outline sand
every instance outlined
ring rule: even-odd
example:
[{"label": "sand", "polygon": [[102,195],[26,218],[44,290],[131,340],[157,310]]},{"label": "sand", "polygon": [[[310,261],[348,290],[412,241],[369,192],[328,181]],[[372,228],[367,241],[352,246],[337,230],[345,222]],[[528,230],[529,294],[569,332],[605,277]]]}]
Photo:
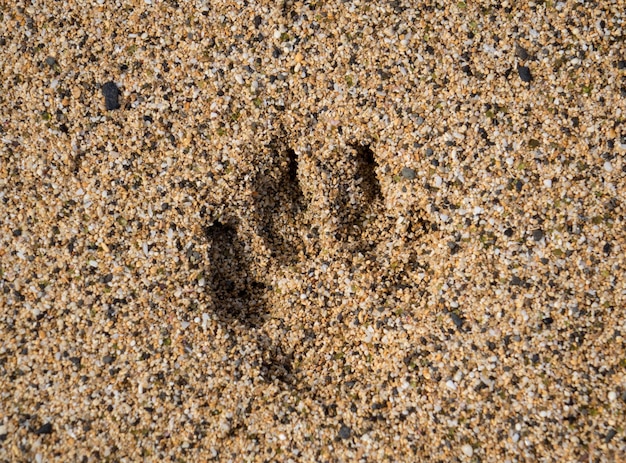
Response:
[{"label": "sand", "polygon": [[578,2],[338,2],[160,1],[99,2],[1,2],[0,14],[0,461],[249,461],[320,462],[435,461],[439,462],[625,461],[626,361],[626,220],[626,56],[624,38],[626,2]]}]

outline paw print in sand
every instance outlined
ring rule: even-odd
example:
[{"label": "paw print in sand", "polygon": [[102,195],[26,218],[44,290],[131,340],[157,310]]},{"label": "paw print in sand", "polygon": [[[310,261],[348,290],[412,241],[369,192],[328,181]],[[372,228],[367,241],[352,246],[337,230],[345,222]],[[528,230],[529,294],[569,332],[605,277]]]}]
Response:
[{"label": "paw print in sand", "polygon": [[[238,326],[258,336],[258,343],[263,353],[263,377],[288,384],[294,380],[288,348],[264,335],[264,325],[272,313],[268,296],[272,291],[270,273],[276,267],[313,261],[323,251],[332,258],[333,250],[339,249],[343,252],[368,254],[375,251],[376,246],[385,244],[376,242],[377,228],[389,227],[393,218],[387,215],[379,177],[381,173],[374,153],[367,144],[348,145],[340,152],[334,148],[325,150],[327,155],[316,155],[309,149],[304,149],[299,153],[278,141],[269,147],[269,153],[256,174],[252,176],[250,207],[238,218],[221,218],[212,222],[206,229],[206,237],[210,244],[209,261],[209,286],[216,314],[223,326]],[[264,259],[253,251],[252,242],[261,242],[266,255]]]}]

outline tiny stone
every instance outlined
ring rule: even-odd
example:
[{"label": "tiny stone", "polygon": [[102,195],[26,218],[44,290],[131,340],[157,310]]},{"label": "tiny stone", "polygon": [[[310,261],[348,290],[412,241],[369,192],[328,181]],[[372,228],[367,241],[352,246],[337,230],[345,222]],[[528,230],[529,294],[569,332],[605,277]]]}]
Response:
[{"label": "tiny stone", "polygon": [[414,170],[410,168],[406,167],[404,167],[403,169],[402,167],[401,174],[402,176],[407,179],[412,180],[416,177],[416,174]]},{"label": "tiny stone", "polygon": [[461,330],[463,326],[464,322],[464,319],[454,312],[450,312],[450,316],[451,318],[458,330]]},{"label": "tiny stone", "polygon": [[38,435],[50,434],[53,432],[53,428],[51,423],[46,423],[36,430],[34,433]]},{"label": "tiny stone", "polygon": [[515,47],[515,56],[523,60],[527,60],[531,57],[530,56],[527,50],[523,47],[518,44]]},{"label": "tiny stone", "polygon": [[112,356],[107,355],[103,357],[103,363],[105,364],[109,364],[113,363],[114,359]]},{"label": "tiny stone", "polygon": [[532,232],[533,239],[536,241],[541,241],[544,237],[545,235],[542,229],[537,229]]},{"label": "tiny stone", "polygon": [[531,82],[532,78],[529,67],[523,66],[518,65],[518,66],[517,70],[520,77],[523,82]]},{"label": "tiny stone", "polygon": [[614,438],[617,433],[618,432],[614,429],[610,429],[607,434],[605,438],[605,442],[608,443]]},{"label": "tiny stone", "polygon": [[465,455],[468,457],[472,457],[473,455],[473,449],[471,445],[467,444],[464,444],[461,449],[464,455]]},{"label": "tiny stone", "polygon": [[612,172],[613,168],[611,162],[607,161],[606,161],[603,166],[606,172]]},{"label": "tiny stone", "polygon": [[342,424],[338,433],[338,437],[345,440],[350,438],[351,436],[351,432],[352,432],[351,428],[347,426],[344,424]]},{"label": "tiny stone", "polygon": [[102,93],[105,99],[105,105],[107,110],[115,110],[120,108],[119,99],[119,89],[113,81],[109,81],[103,85],[102,89]]},{"label": "tiny stone", "polygon": [[45,58],[45,62],[48,66],[52,67],[55,66],[56,62],[56,60],[54,57],[50,56],[49,56]]},{"label": "tiny stone", "polygon": [[446,383],[446,386],[448,389],[453,391],[457,389],[457,385],[452,380],[448,380]]},{"label": "tiny stone", "polygon": [[617,396],[616,392],[614,391],[610,391],[608,394],[608,400],[612,402],[616,400]]}]

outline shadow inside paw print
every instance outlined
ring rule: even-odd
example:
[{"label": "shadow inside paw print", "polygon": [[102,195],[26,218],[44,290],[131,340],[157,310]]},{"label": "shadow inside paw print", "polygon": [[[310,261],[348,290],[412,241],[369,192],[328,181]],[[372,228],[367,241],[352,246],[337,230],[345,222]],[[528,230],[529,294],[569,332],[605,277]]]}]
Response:
[{"label": "shadow inside paw print", "polygon": [[254,205],[258,223],[257,228],[259,234],[270,251],[273,258],[283,262],[293,259],[304,247],[299,233],[298,218],[306,207],[304,195],[298,177],[298,157],[293,149],[287,149],[276,152],[274,158],[278,160],[278,166],[271,165],[257,176],[255,182]]},{"label": "shadow inside paw print", "polygon": [[335,237],[336,241],[343,242],[353,241],[357,242],[361,240],[365,222],[376,218],[383,199],[381,188],[376,172],[378,166],[373,152],[368,145],[352,145],[349,153],[347,166],[344,174],[345,179],[339,186],[335,202],[339,225]]},{"label": "shadow inside paw print", "polygon": [[292,358],[286,354],[280,344],[274,343],[262,329],[267,311],[262,295],[266,290],[265,284],[257,280],[251,265],[251,256],[247,254],[245,246],[238,236],[237,223],[216,221],[206,229],[206,236],[210,244],[209,258],[210,272],[208,280],[215,311],[221,324],[225,327],[236,331],[242,328],[248,331],[248,336],[255,336],[263,357],[259,359],[261,377],[269,381],[279,381],[284,384],[291,384],[292,376]]},{"label": "shadow inside paw print", "polygon": [[256,281],[249,264],[250,260],[246,254],[245,247],[238,236],[235,224],[221,222],[217,221],[206,229],[206,235],[210,243],[209,259],[211,270],[208,283],[214,299],[216,312],[224,321],[229,322],[235,320],[247,326],[259,326],[263,321],[263,317],[266,311],[262,301],[262,296],[265,286],[262,282]]}]

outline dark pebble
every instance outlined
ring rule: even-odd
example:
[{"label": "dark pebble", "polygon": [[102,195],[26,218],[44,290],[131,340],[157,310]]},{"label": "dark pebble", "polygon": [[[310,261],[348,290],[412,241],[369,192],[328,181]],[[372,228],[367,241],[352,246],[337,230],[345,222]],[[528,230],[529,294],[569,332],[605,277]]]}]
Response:
[{"label": "dark pebble", "polygon": [[530,56],[527,50],[523,47],[519,45],[515,45],[515,56],[523,60],[527,60],[531,57]]},{"label": "dark pebble", "polygon": [[532,77],[529,68],[525,66],[520,66],[519,64],[517,69],[520,77],[523,82],[530,82],[532,81]]},{"label": "dark pebble", "polygon": [[261,25],[262,21],[262,17],[258,15],[254,18],[253,22],[256,28],[257,28]]},{"label": "dark pebble", "polygon": [[45,58],[45,62],[48,66],[53,67],[54,67],[56,63],[56,59],[54,57],[50,56],[49,56]]},{"label": "dark pebble", "polygon": [[460,246],[456,242],[452,241],[449,241],[447,244],[450,250],[451,254],[455,254],[460,250]]},{"label": "dark pebble", "polygon": [[542,320],[542,321],[544,324],[548,326],[552,324],[553,322],[553,318],[551,317],[547,317]]},{"label": "dark pebble", "polygon": [[405,178],[411,180],[415,179],[416,175],[415,170],[412,169],[407,167],[403,167],[401,171],[401,175]]},{"label": "dark pebble", "polygon": [[605,243],[605,245],[603,247],[603,252],[607,255],[611,254],[612,246],[610,243]]},{"label": "dark pebble", "polygon": [[53,428],[51,423],[46,423],[39,428],[39,429],[33,432],[38,435],[50,434],[53,432]]},{"label": "dark pebble", "polygon": [[513,276],[510,282],[510,285],[515,286],[522,286],[524,283],[522,279],[517,276]]},{"label": "dark pebble", "polygon": [[119,99],[119,89],[113,81],[109,81],[102,86],[102,93],[105,99],[105,105],[107,110],[115,110],[120,108]]},{"label": "dark pebble", "polygon": [[460,316],[454,312],[450,312],[449,315],[458,330],[462,330],[465,320]]},{"label": "dark pebble", "polygon": [[352,431],[350,427],[349,427],[344,424],[342,424],[338,433],[338,437],[345,440],[350,438],[351,436]]},{"label": "dark pebble", "polygon": [[621,60],[616,63],[616,66],[618,70],[622,70],[626,69],[626,60]]},{"label": "dark pebble", "polygon": [[105,364],[109,364],[113,363],[114,359],[114,357],[107,355],[103,357],[103,363]]},{"label": "dark pebble", "polygon": [[537,229],[532,232],[533,239],[536,241],[540,241],[544,238],[545,234],[542,229]]},{"label": "dark pebble", "polygon": [[613,429],[610,429],[605,438],[605,442],[607,443],[611,441],[615,436],[617,433],[617,431]]},{"label": "dark pebble", "polygon": [[427,148],[425,152],[425,153],[427,156],[431,156],[435,153],[434,152],[431,148]]},{"label": "dark pebble", "polygon": [[506,237],[510,237],[513,236],[513,232],[514,233],[512,229],[511,228],[507,228],[504,232],[504,234]]}]

